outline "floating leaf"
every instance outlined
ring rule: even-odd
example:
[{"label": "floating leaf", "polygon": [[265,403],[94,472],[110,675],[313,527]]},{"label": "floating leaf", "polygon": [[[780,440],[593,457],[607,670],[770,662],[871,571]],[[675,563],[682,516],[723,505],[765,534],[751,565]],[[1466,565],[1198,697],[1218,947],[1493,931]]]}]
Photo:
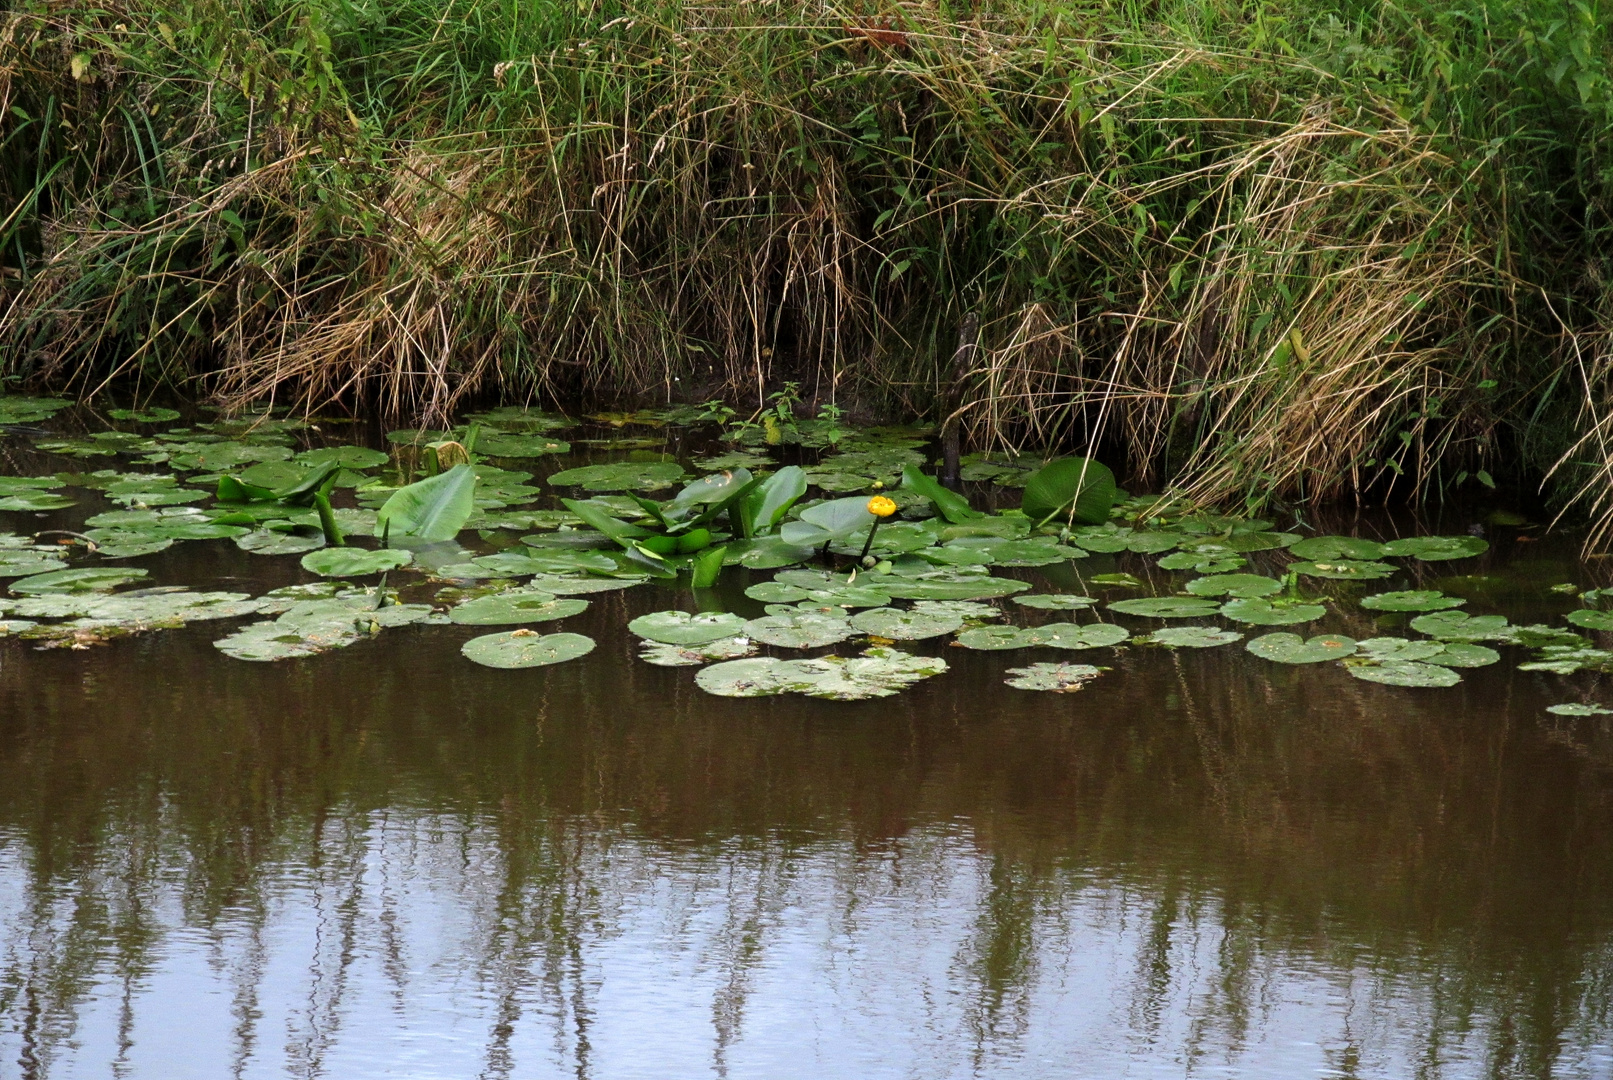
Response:
[{"label": "floating leaf", "polygon": [[721,639],[744,636],[747,621],[741,617],[730,613],[692,613],[676,610],[660,611],[637,617],[628,624],[628,629],[641,638],[673,645],[696,646]]},{"label": "floating leaf", "polygon": [[1112,587],[1141,588],[1145,587],[1144,583],[1129,573],[1109,573],[1095,575],[1087,579],[1091,584]]},{"label": "floating leaf", "polygon": [[742,637],[730,637],[694,645],[679,645],[646,640],[640,650],[640,658],[653,665],[669,667],[702,665],[718,661],[735,659],[754,655],[757,649],[749,639]]},{"label": "floating leaf", "polygon": [[851,626],[861,633],[894,640],[920,640],[949,634],[961,628],[964,619],[960,616],[931,610],[927,611],[917,610],[907,611],[886,607],[881,607],[861,612],[850,619]]},{"label": "floating leaf", "polygon": [[1201,617],[1217,613],[1222,606],[1211,600],[1194,597],[1151,597],[1116,601],[1107,604],[1108,609],[1124,614],[1156,618],[1186,618]]},{"label": "floating leaf", "polygon": [[1370,610],[1397,612],[1426,612],[1450,609],[1464,605],[1467,600],[1447,596],[1440,592],[1432,590],[1411,590],[1405,591],[1379,593],[1363,598],[1360,602],[1361,606]]},{"label": "floating leaf", "polygon": [[1437,611],[1412,619],[1410,625],[1412,629],[1440,640],[1476,641],[1487,640],[1510,640],[1514,634],[1506,618],[1500,615],[1472,616],[1460,611]]},{"label": "floating leaf", "polygon": [[47,593],[109,590],[147,576],[148,570],[125,567],[94,567],[61,570],[34,575],[13,581],[9,587],[11,593],[18,595],[29,595]]},{"label": "floating leaf", "polygon": [[1520,671],[1541,671],[1567,675],[1586,669],[1604,671],[1613,669],[1613,652],[1581,646],[1548,645],[1540,648],[1539,659],[1519,664]]},{"label": "floating leaf", "polygon": [[743,629],[744,635],[764,644],[797,649],[815,648],[834,644],[854,636],[855,631],[848,621],[807,611],[800,611],[794,614],[766,616],[746,622]]},{"label": "floating leaf", "polygon": [[1207,648],[1230,644],[1243,639],[1243,635],[1237,632],[1224,630],[1208,626],[1164,627],[1154,631],[1149,639],[1152,643],[1169,647]]},{"label": "floating leaf", "polygon": [[1078,691],[1109,669],[1084,664],[1062,663],[1036,663],[1025,667],[1008,669],[1007,673],[1010,677],[1004,680],[1007,685],[1016,689],[1060,693],[1069,693]]},{"label": "floating leaf", "polygon": [[411,552],[394,549],[371,550],[352,547],[329,547],[310,552],[301,559],[301,566],[306,570],[324,577],[351,577],[380,573],[409,564],[413,559]]},{"label": "floating leaf", "polygon": [[0,498],[0,511],[17,512],[41,512],[66,508],[75,505],[76,500],[68,496],[42,491],[29,491]]},{"label": "floating leaf", "polygon": [[488,432],[480,436],[475,445],[475,452],[493,457],[508,458],[528,458],[569,453],[572,446],[567,442],[538,434],[512,434]]},{"label": "floating leaf", "polygon": [[1412,640],[1396,637],[1380,637],[1357,641],[1357,656],[1375,662],[1421,662],[1442,655],[1446,649],[1444,643],[1430,640]]},{"label": "floating leaf", "polygon": [[306,466],[313,468],[335,465],[352,470],[362,470],[374,468],[387,464],[391,458],[383,451],[352,445],[343,445],[306,450],[296,455],[296,460]]},{"label": "floating leaf", "polygon": [[1351,561],[1373,561],[1382,558],[1385,553],[1384,545],[1376,541],[1360,538],[1337,536],[1322,536],[1302,540],[1289,546],[1290,553],[1301,559],[1322,562]]},{"label": "floating leaf", "polygon": [[1500,654],[1489,648],[1464,642],[1446,642],[1442,653],[1432,659],[1428,662],[1448,667],[1469,668],[1488,666],[1499,662]]},{"label": "floating leaf", "polygon": [[894,575],[872,575],[864,579],[875,588],[895,599],[924,600],[974,600],[1005,597],[1031,588],[1029,583],[1012,579],[971,575],[945,575],[939,574],[919,578],[901,577]]},{"label": "floating leaf", "polygon": [[645,579],[625,576],[615,577],[590,577],[542,574],[531,577],[526,586],[533,591],[542,591],[564,596],[619,590],[642,584]]},{"label": "floating leaf", "polygon": [[1391,576],[1396,568],[1389,564],[1378,562],[1367,562],[1343,560],[1319,562],[1300,561],[1292,563],[1287,567],[1291,572],[1313,577],[1343,580],[1366,580],[1379,579]]},{"label": "floating leaf", "polygon": [[1017,627],[1001,625],[976,627],[964,631],[957,636],[956,643],[966,648],[977,650],[1001,650],[1016,649],[1028,647],[1028,643],[1024,638],[1024,631]]},{"label": "floating leaf", "polygon": [[469,625],[510,625],[555,620],[579,614],[588,609],[589,601],[572,598],[560,599],[550,592],[510,591],[473,599],[452,608],[448,614],[453,623]]},{"label": "floating leaf", "polygon": [[597,491],[652,490],[667,487],[685,478],[683,467],[674,462],[622,462],[584,466],[554,473],[545,482],[552,486],[580,486],[587,490]]},{"label": "floating leaf", "polygon": [[950,615],[966,621],[978,621],[1002,617],[1002,612],[991,605],[972,601],[954,600],[919,600],[913,604],[913,611]]},{"label": "floating leaf", "polygon": [[1475,536],[1435,537],[1407,538],[1393,541],[1384,545],[1384,555],[1396,557],[1411,557],[1424,561],[1442,561],[1475,556],[1487,551],[1490,545],[1483,539]]},{"label": "floating leaf", "polygon": [[1094,623],[1081,625],[1054,622],[1023,630],[1020,635],[1023,645],[1033,647],[1048,647],[1077,650],[1108,647],[1120,644],[1130,636],[1125,628],[1114,624]]},{"label": "floating leaf", "polygon": [[891,597],[884,591],[860,584],[852,585],[846,584],[825,588],[806,588],[775,580],[750,586],[745,591],[746,596],[765,603],[797,603],[805,601],[848,608],[865,607],[881,608],[889,604]]},{"label": "floating leaf", "polygon": [[1221,606],[1218,613],[1232,620],[1250,625],[1293,625],[1316,620],[1326,615],[1326,607],[1320,604],[1294,600],[1273,600],[1261,598],[1244,598],[1231,600]]},{"label": "floating leaf", "polygon": [[1352,676],[1365,681],[1400,687],[1447,687],[1457,685],[1461,680],[1458,674],[1447,667],[1411,661],[1393,660],[1379,663],[1345,665]]},{"label": "floating leaf", "polygon": [[1566,614],[1565,619],[1571,624],[1595,631],[1613,631],[1613,611],[1606,611],[1590,609],[1580,609]]},{"label": "floating leaf", "polygon": [[6,551],[0,558],[0,578],[9,577],[25,577],[45,574],[68,569],[66,563],[43,552],[25,551]]},{"label": "floating leaf", "polygon": [[1247,560],[1240,555],[1207,555],[1201,551],[1191,550],[1174,552],[1159,559],[1157,565],[1166,570],[1192,570],[1205,575],[1226,573],[1238,570],[1247,565]]},{"label": "floating leaf", "polygon": [[179,411],[163,407],[150,407],[144,410],[122,409],[109,409],[106,415],[113,420],[143,423],[163,423],[182,418]]},{"label": "floating leaf", "polygon": [[1094,606],[1098,602],[1093,598],[1081,595],[1065,594],[1034,594],[1013,597],[1013,602],[1027,607],[1044,610],[1078,610]]},{"label": "floating leaf", "polygon": [[278,555],[299,554],[322,548],[325,543],[323,536],[315,534],[306,535],[259,529],[236,537],[235,541],[240,550],[263,555]]},{"label": "floating leaf", "polygon": [[1356,652],[1356,641],[1340,635],[1321,635],[1306,640],[1295,634],[1279,632],[1264,635],[1251,640],[1245,645],[1248,651],[1264,659],[1285,664],[1306,664],[1341,659]]},{"label": "floating leaf", "polygon": [[517,630],[512,632],[488,634],[468,640],[460,649],[465,657],[484,666],[502,669],[517,669],[551,665],[578,658],[591,652],[595,646],[594,640],[584,635],[569,633],[541,635],[528,630]]},{"label": "floating leaf", "polygon": [[1244,573],[1205,575],[1188,582],[1185,587],[1186,591],[1196,596],[1211,597],[1255,598],[1269,596],[1282,590],[1282,582],[1266,576]]},{"label": "floating leaf", "polygon": [[835,656],[797,660],[783,660],[766,657],[730,661],[711,665],[696,674],[696,684],[713,695],[740,697],[768,696],[787,692],[835,700],[860,700],[891,695],[916,682],[948,670],[946,662],[938,658],[914,656],[889,648],[871,648],[855,659]]},{"label": "floating leaf", "polygon": [[253,624],[213,644],[221,651],[236,659],[267,662],[311,656],[363,640],[387,628],[440,619],[427,605],[392,605],[376,609],[376,597],[364,590],[324,599],[293,600],[278,619]]},{"label": "floating leaf", "polygon": [[1602,715],[1613,715],[1613,711],[1599,705],[1579,703],[1568,703],[1548,706],[1546,711],[1555,715],[1584,717]]}]

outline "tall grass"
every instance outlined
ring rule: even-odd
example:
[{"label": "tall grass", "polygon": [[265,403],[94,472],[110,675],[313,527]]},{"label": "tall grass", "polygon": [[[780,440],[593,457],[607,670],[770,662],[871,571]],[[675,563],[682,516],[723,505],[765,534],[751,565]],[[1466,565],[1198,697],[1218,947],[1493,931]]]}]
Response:
[{"label": "tall grass", "polygon": [[728,396],[757,403],[782,379],[877,411],[931,412],[959,320],[980,313],[984,347],[960,417],[977,446],[1070,442],[1097,447],[1146,481],[1217,501],[1445,490],[1479,473],[1546,471],[1613,523],[1613,303],[1608,300],[1609,48],[1603,4],[1542,0],[1179,0],[977,4],[607,0],[522,5],[516,0],[263,0],[225,5],[214,0],[54,0],[17,6],[0,29],[1,344],[6,372],[76,390],[193,383],[228,400],[334,401],[438,418],[469,396]]}]

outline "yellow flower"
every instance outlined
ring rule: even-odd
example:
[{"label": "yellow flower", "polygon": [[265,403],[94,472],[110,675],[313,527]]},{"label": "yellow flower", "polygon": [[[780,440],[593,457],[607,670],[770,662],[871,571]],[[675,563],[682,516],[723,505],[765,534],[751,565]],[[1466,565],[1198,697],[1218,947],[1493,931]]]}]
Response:
[{"label": "yellow flower", "polygon": [[897,505],[891,498],[881,495],[877,495],[869,499],[866,507],[869,512],[880,518],[887,518],[897,511]]}]

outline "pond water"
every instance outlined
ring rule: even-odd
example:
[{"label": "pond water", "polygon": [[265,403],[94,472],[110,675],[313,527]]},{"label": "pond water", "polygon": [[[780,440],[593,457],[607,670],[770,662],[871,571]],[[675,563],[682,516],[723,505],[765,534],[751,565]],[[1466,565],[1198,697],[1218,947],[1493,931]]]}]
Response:
[{"label": "pond water", "polygon": [[[412,624],[320,655],[266,664],[231,659],[213,643],[251,620],[193,623],[72,649],[0,640],[0,1077],[579,1077],[1613,1077],[1613,735],[1604,716],[1553,715],[1548,705],[1597,701],[1598,674],[1519,670],[1532,649],[1492,639],[1501,662],[1462,670],[1457,686],[1409,688],[1362,681],[1339,663],[1275,664],[1244,649],[1127,645],[1072,657],[1110,669],[1076,694],[1007,688],[1004,669],[1061,656],[957,648],[945,637],[901,644],[949,669],[877,700],[712,696],[695,685],[692,668],[648,665],[624,625],[639,615],[675,608],[763,613],[745,589],[773,574],[734,566],[700,599],[674,582],[589,594],[589,609],[557,624],[598,642],[583,658],[522,671],[479,667],[459,651],[489,626]],[[1560,626],[1598,579],[1568,538],[1491,525],[1489,551],[1457,562],[1401,563],[1392,579],[1325,585],[1330,612],[1306,634],[1403,634],[1405,618],[1362,610],[1353,598],[1383,589],[1438,589],[1469,601],[1463,611]],[[151,572],[141,583],[247,593],[315,579],[293,556],[263,556],[211,538],[126,561]],[[1076,571],[1099,600],[1173,593],[1188,576],[1158,570],[1157,556],[1126,552],[996,573],[1069,594]],[[9,438],[0,474],[129,467],[128,458],[62,459],[24,430]],[[69,489],[75,507],[0,516],[0,532],[73,527],[114,506],[93,490]],[[1450,521],[1355,517],[1330,528],[1370,537],[1464,530],[1481,516],[1453,511]],[[1145,591],[1091,587],[1094,574],[1125,572],[1146,581]],[[997,600],[1011,620],[1035,625],[1050,615]],[[429,598],[440,586],[417,574],[392,582]],[[1105,615],[1146,636],[1160,620]],[[1286,555],[1251,554],[1252,570],[1274,569]]]}]

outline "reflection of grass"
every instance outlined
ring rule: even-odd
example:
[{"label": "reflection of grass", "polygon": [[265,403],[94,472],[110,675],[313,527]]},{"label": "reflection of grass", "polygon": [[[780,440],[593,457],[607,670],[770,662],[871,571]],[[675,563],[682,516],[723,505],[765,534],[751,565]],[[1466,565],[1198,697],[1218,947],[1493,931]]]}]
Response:
[{"label": "reflection of grass", "polygon": [[[205,371],[237,399],[286,390],[438,413],[479,387],[614,392],[688,382],[754,397],[791,378],[826,400],[834,388],[923,407],[964,308],[984,314],[986,356],[966,417],[978,440],[1100,433],[1148,477],[1173,477],[1200,496],[1320,495],[1402,476],[1442,486],[1522,432],[1532,461],[1549,464],[1571,430],[1593,434],[1581,453],[1594,470],[1613,457],[1578,412],[1587,378],[1601,408],[1607,82],[1605,20],[1523,0],[1420,0],[1388,10],[1347,0],[1264,0],[1253,5],[1021,3],[948,14],[893,4],[863,15],[820,5],[611,1],[529,7],[389,0],[361,9],[283,0],[236,4],[122,0],[15,12],[0,46],[0,265],[6,272],[0,331],[11,367],[91,389],[112,372],[179,381]],[[1586,335],[1561,349],[1563,323]]]}]

